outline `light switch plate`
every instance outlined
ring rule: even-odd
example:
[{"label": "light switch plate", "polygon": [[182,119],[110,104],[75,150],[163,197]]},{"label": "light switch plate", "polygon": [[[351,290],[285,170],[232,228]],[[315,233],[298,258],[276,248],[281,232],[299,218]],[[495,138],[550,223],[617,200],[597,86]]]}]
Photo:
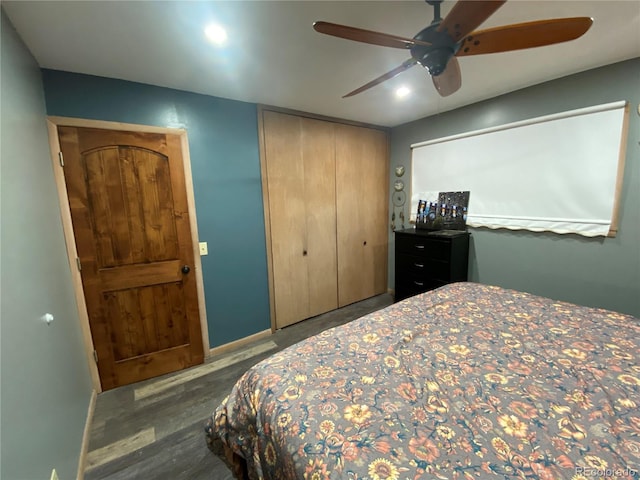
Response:
[{"label": "light switch plate", "polygon": [[209,255],[208,254],[208,247],[207,242],[199,242],[199,251],[201,256]]}]

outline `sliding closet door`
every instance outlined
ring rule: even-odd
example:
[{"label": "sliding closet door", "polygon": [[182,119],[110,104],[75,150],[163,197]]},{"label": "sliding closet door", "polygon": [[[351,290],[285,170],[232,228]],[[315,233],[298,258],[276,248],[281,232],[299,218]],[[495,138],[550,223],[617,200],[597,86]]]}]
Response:
[{"label": "sliding closet door", "polygon": [[265,147],[269,197],[269,208],[271,232],[271,251],[273,266],[273,288],[277,327],[281,328],[305,317],[308,308],[309,298],[308,275],[303,255],[306,239],[304,216],[306,208],[304,197],[304,165],[300,159],[302,150],[299,118],[270,112],[264,112]]},{"label": "sliding closet door", "polygon": [[270,241],[273,278],[272,286],[276,328],[280,328],[321,313],[337,308],[335,181],[335,160],[332,124],[291,115],[268,111],[263,111],[264,142],[271,236]]},{"label": "sliding closet door", "polygon": [[387,137],[385,132],[373,129],[338,124],[336,128],[336,167],[338,266],[338,297],[340,307],[386,292],[387,282],[388,155],[387,150]]},{"label": "sliding closet door", "polygon": [[329,122],[302,118],[302,155],[304,166],[305,210],[307,265],[309,292],[309,308],[307,318],[335,309],[338,305],[336,227],[336,205],[335,200],[336,190],[335,169],[334,124]]}]

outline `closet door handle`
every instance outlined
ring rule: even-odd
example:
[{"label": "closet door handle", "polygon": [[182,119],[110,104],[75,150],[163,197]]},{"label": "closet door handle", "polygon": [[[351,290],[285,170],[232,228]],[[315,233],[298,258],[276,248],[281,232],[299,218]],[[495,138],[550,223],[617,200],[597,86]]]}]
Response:
[{"label": "closet door handle", "polygon": [[426,247],[423,245],[415,245],[415,248],[421,250],[422,250]]},{"label": "closet door handle", "polygon": [[414,284],[418,286],[422,286],[420,287],[424,286],[424,283],[422,282],[414,281]]},{"label": "closet door handle", "polygon": [[307,256],[308,253],[307,250],[303,250],[303,256]]},{"label": "closet door handle", "polygon": [[414,263],[414,266],[420,268],[424,268],[424,264]]}]

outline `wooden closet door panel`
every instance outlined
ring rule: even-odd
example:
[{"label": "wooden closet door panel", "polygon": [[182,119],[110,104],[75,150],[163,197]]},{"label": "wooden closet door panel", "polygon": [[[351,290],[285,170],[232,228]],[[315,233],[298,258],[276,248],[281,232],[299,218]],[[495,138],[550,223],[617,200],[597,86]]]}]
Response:
[{"label": "wooden closet door panel", "polygon": [[387,192],[388,170],[386,133],[376,130],[360,127],[341,125],[336,128],[336,176],[338,263],[338,296],[341,307],[386,291],[387,259],[387,238],[386,234],[387,208]]},{"label": "wooden closet door panel", "polygon": [[303,222],[306,226],[307,263],[309,294],[309,309],[307,317],[314,316],[337,308],[338,304],[336,236],[335,167],[334,124],[325,121],[302,118],[302,147],[304,162],[305,213]]},{"label": "wooden closet door panel", "polygon": [[337,247],[338,269],[338,300],[340,308],[361,299],[362,280],[359,268],[363,263],[363,253],[362,248],[364,240],[363,235],[365,207],[359,196],[362,189],[362,145],[361,136],[358,128],[339,124],[336,128],[336,194],[337,216]]},{"label": "wooden closet door panel", "polygon": [[363,217],[364,229],[367,239],[367,246],[363,250],[364,263],[363,267],[363,293],[366,298],[386,292],[387,288],[388,234],[388,185],[389,177],[387,135],[383,131],[365,128],[363,133],[365,137],[364,146],[363,168],[367,173],[363,178],[363,195],[366,200],[367,215]]},{"label": "wooden closet door panel", "polygon": [[307,248],[305,231],[304,166],[302,159],[301,119],[295,116],[266,111],[263,117],[265,154],[267,161],[267,177],[271,234],[271,247],[276,328],[281,328],[307,317],[309,301],[309,282],[304,252]]}]

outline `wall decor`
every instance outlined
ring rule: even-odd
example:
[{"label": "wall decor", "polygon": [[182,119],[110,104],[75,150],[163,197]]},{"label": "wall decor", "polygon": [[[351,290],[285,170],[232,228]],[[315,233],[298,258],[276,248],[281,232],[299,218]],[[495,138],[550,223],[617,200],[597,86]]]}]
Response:
[{"label": "wall decor", "polygon": [[398,192],[394,192],[393,197],[392,195],[393,205],[396,207],[401,207],[405,204],[406,198],[406,193],[403,191],[396,191]]},{"label": "wall decor", "polygon": [[401,228],[404,229],[404,212],[403,208],[406,201],[406,193],[404,190],[404,182],[398,179],[394,184],[394,191],[392,195],[392,202],[394,207],[391,218],[391,230],[395,231],[396,227],[395,223],[396,217],[396,209],[399,209],[399,213],[398,217],[401,223]]}]

